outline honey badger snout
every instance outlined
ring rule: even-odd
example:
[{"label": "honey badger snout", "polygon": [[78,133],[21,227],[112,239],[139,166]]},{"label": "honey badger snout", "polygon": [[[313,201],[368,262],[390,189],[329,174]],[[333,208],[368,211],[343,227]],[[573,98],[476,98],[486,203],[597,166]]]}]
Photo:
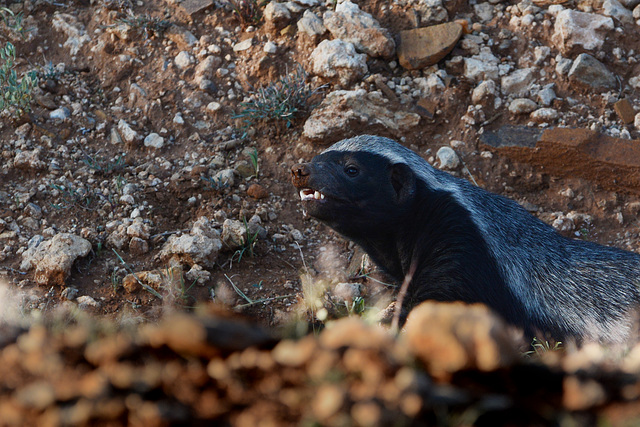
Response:
[{"label": "honey badger snout", "polygon": [[303,163],[292,166],[291,171],[291,177],[293,185],[298,188],[307,186],[307,184],[310,174],[310,167],[308,163]]}]

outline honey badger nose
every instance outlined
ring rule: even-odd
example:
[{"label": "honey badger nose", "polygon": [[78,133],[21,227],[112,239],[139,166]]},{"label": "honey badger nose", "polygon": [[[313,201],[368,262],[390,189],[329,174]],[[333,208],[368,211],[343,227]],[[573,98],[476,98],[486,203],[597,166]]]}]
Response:
[{"label": "honey badger nose", "polygon": [[308,176],[310,173],[309,168],[307,163],[303,163],[305,164],[299,164],[295,165],[291,168],[292,178],[300,178]]},{"label": "honey badger nose", "polygon": [[295,165],[291,168],[291,175],[292,183],[297,187],[301,187],[305,186],[310,174],[310,169],[308,163],[299,164]]}]

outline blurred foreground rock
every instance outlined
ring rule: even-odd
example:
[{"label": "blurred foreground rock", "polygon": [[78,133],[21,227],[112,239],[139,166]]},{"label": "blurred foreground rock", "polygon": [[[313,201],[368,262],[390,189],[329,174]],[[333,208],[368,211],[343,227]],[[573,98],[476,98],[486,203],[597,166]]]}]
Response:
[{"label": "blurred foreground rock", "polygon": [[517,351],[504,324],[481,305],[424,303],[411,314],[404,332],[397,338],[381,326],[370,326],[356,316],[329,323],[321,333],[297,339],[275,339],[272,333],[212,306],[200,309],[197,314],[179,313],[167,316],[157,324],[146,324],[133,331],[84,318],[70,323],[68,318],[55,319],[47,326],[38,324],[26,329],[0,325],[0,426],[48,425],[281,425],[433,425],[464,416],[468,425],[517,426],[575,425],[590,426],[599,421],[633,422],[640,393],[640,348],[633,349],[616,365],[606,364],[606,352],[589,346],[580,352],[549,351],[541,358],[530,358]]}]

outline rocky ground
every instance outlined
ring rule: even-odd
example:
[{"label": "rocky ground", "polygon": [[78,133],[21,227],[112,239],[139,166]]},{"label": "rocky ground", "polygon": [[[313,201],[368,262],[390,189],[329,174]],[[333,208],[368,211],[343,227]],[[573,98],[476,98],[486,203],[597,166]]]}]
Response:
[{"label": "rocky ground", "polygon": [[[2,110],[0,182],[0,321],[22,325],[39,317],[99,315],[125,326],[159,320],[166,312],[185,311],[208,301],[237,310],[267,328],[295,324],[299,334],[346,314],[372,315],[392,299],[394,286],[348,243],[314,220],[304,220],[288,178],[291,165],[308,159],[335,140],[367,132],[392,137],[422,154],[430,163],[487,189],[511,197],[566,235],[639,251],[640,173],[640,7],[636,0],[481,2],[407,0],[335,3],[314,0],[262,3],[245,0],[128,0],[62,1],[36,0],[0,3],[0,47],[12,42],[16,52],[15,69],[19,77],[33,71],[38,77],[28,113],[20,114],[13,107]],[[19,341],[19,330],[5,342]]]}]

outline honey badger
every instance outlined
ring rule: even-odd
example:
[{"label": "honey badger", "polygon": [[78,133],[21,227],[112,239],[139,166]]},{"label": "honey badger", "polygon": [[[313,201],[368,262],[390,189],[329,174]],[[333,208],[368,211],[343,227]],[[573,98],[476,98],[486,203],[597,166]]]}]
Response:
[{"label": "honey badger", "polygon": [[304,211],[361,246],[380,267],[399,282],[412,272],[407,295],[413,305],[424,300],[478,302],[485,304],[531,336],[541,332],[559,340],[573,338],[579,341],[599,341],[605,343],[622,343],[629,338],[640,300],[640,255],[630,252],[561,236],[551,227],[530,214],[516,202],[472,185],[466,181],[434,168],[417,154],[392,140],[378,136],[362,135],[335,143],[308,163],[292,166],[292,182],[299,191]]}]

